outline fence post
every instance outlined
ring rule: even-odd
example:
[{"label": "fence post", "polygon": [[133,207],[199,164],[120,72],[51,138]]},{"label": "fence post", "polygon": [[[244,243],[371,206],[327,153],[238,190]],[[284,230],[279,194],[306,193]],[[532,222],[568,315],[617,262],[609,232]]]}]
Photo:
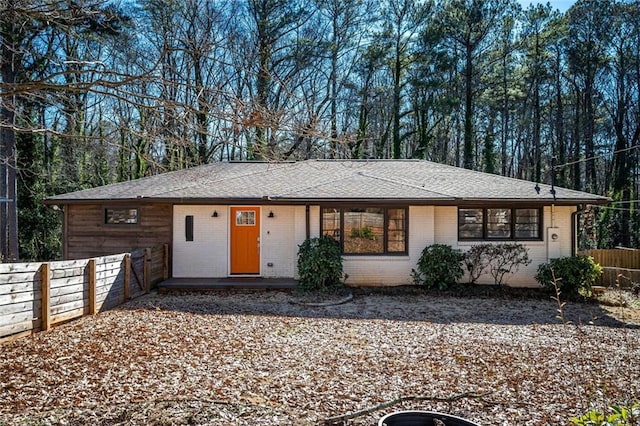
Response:
[{"label": "fence post", "polygon": [[124,259],[124,297],[125,301],[130,299],[130,287],[131,265],[131,257],[130,253],[126,253]]},{"label": "fence post", "polygon": [[41,288],[41,327],[43,331],[49,330],[51,326],[50,311],[50,274],[49,263],[43,263],[40,268]]},{"label": "fence post", "polygon": [[151,249],[146,247],[144,258],[143,274],[143,278],[145,293],[149,293],[151,286]]},{"label": "fence post", "polygon": [[89,295],[89,315],[96,315],[96,259],[90,259],[88,263],[88,267]]},{"label": "fence post", "polygon": [[167,280],[169,277],[169,244],[164,244],[163,249],[163,280]]}]

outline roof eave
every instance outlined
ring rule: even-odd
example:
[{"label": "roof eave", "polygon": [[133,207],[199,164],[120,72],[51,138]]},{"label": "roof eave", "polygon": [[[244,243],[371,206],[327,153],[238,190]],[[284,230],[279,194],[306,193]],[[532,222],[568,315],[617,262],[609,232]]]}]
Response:
[{"label": "roof eave", "polygon": [[383,198],[361,197],[337,198],[320,198],[316,197],[304,198],[292,198],[272,196],[264,196],[262,197],[234,197],[206,198],[202,197],[186,198],[140,197],[116,198],[72,199],[59,199],[51,198],[43,200],[45,205],[115,204],[192,204],[210,205],[221,204],[267,204],[272,205],[343,204],[352,204],[356,203],[365,204],[373,203],[382,204],[437,205],[447,206],[456,205],[472,206],[483,205],[543,205],[573,206],[580,205],[602,205],[609,204],[612,200],[606,197],[591,199],[547,198],[542,199],[510,198],[456,198],[452,197],[432,198]]}]

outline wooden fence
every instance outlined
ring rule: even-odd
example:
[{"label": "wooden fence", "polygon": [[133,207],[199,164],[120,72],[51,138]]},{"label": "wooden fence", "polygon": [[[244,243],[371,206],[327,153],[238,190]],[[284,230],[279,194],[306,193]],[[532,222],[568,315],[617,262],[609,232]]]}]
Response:
[{"label": "wooden fence", "polygon": [[0,264],[0,340],[19,337],[41,330],[47,330],[54,325],[75,318],[96,313],[119,305],[125,301],[149,292],[150,288],[158,282],[168,278],[168,245],[164,245],[125,253],[89,259],[35,263],[14,263]]},{"label": "wooden fence", "polygon": [[595,262],[599,264],[603,267],[603,274],[598,280],[597,284],[603,286],[613,286],[630,287],[632,283],[640,283],[640,250],[634,249],[595,249],[580,252],[579,254],[587,255],[593,257]]}]

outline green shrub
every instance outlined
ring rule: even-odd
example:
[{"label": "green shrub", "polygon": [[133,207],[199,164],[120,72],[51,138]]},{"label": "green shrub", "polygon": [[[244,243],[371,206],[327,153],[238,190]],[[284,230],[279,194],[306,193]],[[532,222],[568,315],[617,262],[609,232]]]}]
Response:
[{"label": "green shrub", "polygon": [[610,407],[611,414],[607,414],[597,409],[593,409],[581,416],[571,418],[572,424],[579,426],[631,426],[637,424],[636,421],[640,420],[640,404],[635,404],[629,407],[623,406],[614,406]]},{"label": "green shrub", "polygon": [[548,289],[554,289],[553,276],[555,275],[560,292],[565,299],[570,300],[575,300],[584,297],[590,297],[592,294],[592,287],[595,282],[596,278],[602,274],[602,268],[599,264],[595,263],[592,257],[581,255],[576,256],[559,258],[551,260],[551,262],[540,265],[537,272],[536,279],[542,286]]},{"label": "green shrub", "polygon": [[502,285],[505,275],[517,272],[521,265],[526,266],[532,262],[528,255],[528,250],[524,245],[517,243],[484,243],[472,246],[465,254],[465,258],[464,262],[469,273],[469,282],[474,283],[483,273],[489,273],[494,279],[495,285]]},{"label": "green shrub", "polygon": [[423,250],[416,269],[412,270],[412,275],[414,283],[419,285],[423,285],[429,288],[436,286],[442,291],[457,283],[463,274],[461,263],[464,259],[464,254],[459,251],[447,245],[439,244],[434,244],[427,247]]},{"label": "green shrub", "polygon": [[362,238],[371,240],[375,240],[377,238],[376,237],[371,226],[365,225],[367,226],[365,226],[361,228],[352,228],[350,235],[351,238]]},{"label": "green shrub", "polygon": [[337,241],[328,236],[322,236],[324,237],[308,239],[299,246],[298,257],[298,271],[300,280],[299,285],[300,289],[310,291],[314,290],[325,291],[342,286],[343,270],[342,255],[340,245]]}]

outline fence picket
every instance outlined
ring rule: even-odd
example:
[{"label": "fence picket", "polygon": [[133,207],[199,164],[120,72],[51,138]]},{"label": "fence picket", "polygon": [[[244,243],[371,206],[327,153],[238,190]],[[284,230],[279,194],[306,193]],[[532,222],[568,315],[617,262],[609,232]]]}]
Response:
[{"label": "fence picket", "polygon": [[[0,264],[0,341],[9,340],[42,330],[48,330],[54,325],[83,315],[94,314],[108,308],[115,307],[129,299],[149,292],[151,285],[169,276],[169,248],[167,244],[155,247],[136,250],[130,253],[111,255],[97,258],[37,263],[24,263]],[[133,273],[140,289],[139,291],[131,291],[131,273]]]},{"label": "fence picket", "polygon": [[603,267],[603,273],[597,280],[597,284],[603,286],[613,286],[628,287],[635,283],[640,282],[640,250],[636,249],[622,249],[595,249],[582,251],[578,253],[584,255],[593,257],[594,261]]}]

